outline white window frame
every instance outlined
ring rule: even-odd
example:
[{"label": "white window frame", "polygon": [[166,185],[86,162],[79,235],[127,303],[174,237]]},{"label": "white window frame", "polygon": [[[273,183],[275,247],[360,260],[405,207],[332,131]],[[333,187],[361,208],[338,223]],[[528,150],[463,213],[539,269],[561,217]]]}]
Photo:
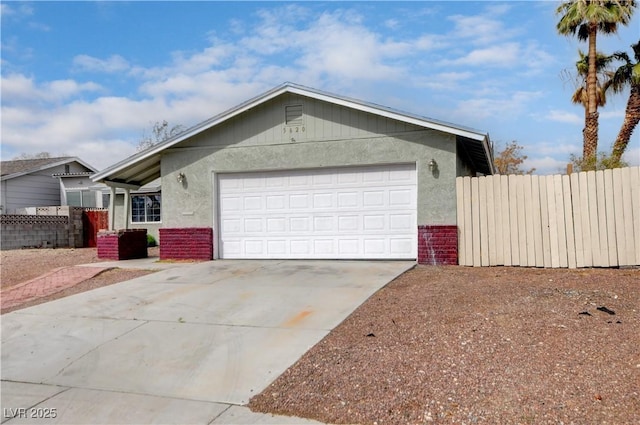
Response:
[{"label": "white window frame", "polygon": [[[131,194],[131,204],[130,219],[130,223],[135,224],[158,224],[162,222],[162,196],[161,192],[155,192],[153,193],[141,193]],[[134,221],[134,197],[140,197],[149,198],[153,196],[158,196],[159,198],[158,214],[159,220],[155,221],[149,221],[148,211],[146,205],[146,198],[145,200],[144,217],[144,221]]]}]

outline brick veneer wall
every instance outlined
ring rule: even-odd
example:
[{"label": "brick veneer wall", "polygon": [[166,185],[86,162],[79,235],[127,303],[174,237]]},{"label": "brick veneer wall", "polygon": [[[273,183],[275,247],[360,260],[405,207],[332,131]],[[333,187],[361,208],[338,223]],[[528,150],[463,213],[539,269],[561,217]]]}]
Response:
[{"label": "brick veneer wall", "polygon": [[159,228],[160,242],[160,259],[165,260],[174,259],[181,260],[185,259],[196,260],[213,260],[213,228],[204,227],[202,228]]},{"label": "brick veneer wall", "polygon": [[147,242],[147,233],[146,229],[132,229],[130,230],[104,231],[98,232],[97,241],[97,250],[98,258],[102,259],[119,260],[124,260],[148,257]]},{"label": "brick veneer wall", "polygon": [[458,265],[458,231],[456,225],[420,225],[418,228],[418,264],[441,265]]}]

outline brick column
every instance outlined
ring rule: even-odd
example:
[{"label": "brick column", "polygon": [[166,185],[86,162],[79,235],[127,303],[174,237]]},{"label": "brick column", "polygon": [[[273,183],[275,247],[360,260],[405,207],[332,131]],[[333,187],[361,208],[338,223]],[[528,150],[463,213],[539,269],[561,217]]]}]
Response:
[{"label": "brick column", "polygon": [[418,225],[418,264],[441,265],[458,265],[458,231],[456,225]]},{"label": "brick column", "polygon": [[213,260],[213,229],[208,227],[201,228],[159,228],[160,246],[160,260]]},{"label": "brick column", "polygon": [[119,260],[124,260],[142,258],[148,258],[147,243],[147,229],[135,229],[131,230],[103,231],[98,232],[97,247],[98,258],[102,259]]}]

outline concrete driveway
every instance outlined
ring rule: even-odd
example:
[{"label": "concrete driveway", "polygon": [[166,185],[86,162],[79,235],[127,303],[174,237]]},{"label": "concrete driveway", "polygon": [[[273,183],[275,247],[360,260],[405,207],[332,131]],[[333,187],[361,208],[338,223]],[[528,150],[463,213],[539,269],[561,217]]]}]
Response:
[{"label": "concrete driveway", "polygon": [[228,261],[221,260],[172,268],[129,281],[3,315],[1,341],[2,423],[128,424],[137,423],[223,424],[282,423],[315,423],[297,418],[276,417],[252,413],[244,405],[298,359],[379,288],[413,266],[413,262],[355,261]]}]

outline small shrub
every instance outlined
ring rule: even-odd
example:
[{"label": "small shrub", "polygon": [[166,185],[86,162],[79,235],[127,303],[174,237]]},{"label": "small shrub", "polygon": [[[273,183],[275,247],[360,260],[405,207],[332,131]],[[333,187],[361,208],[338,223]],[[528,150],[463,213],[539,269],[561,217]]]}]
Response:
[{"label": "small shrub", "polygon": [[147,234],[147,246],[149,247],[153,247],[157,246],[157,243],[155,239],[152,235]]}]

